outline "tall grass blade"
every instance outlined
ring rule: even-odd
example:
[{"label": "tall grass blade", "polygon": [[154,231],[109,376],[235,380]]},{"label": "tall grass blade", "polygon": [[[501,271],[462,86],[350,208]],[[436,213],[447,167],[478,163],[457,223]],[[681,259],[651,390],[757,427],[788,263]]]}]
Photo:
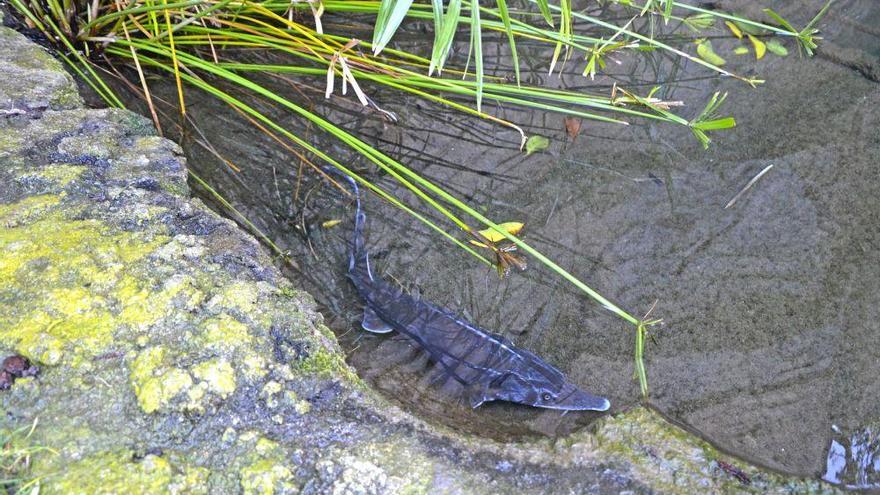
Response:
[{"label": "tall grass blade", "polygon": [[435,38],[429,71],[429,76],[436,69],[441,74],[443,67],[449,54],[459,21],[461,10],[462,0],[450,0],[448,7],[442,21],[441,29]]},{"label": "tall grass blade", "polygon": [[377,55],[381,52],[390,41],[412,5],[412,0],[382,0],[379,7],[379,11],[374,28],[373,39],[373,53]]},{"label": "tall grass blade", "polygon": [[484,76],[480,15],[479,0],[472,0],[471,17],[471,44],[473,48],[475,60],[476,92],[476,106],[478,112],[482,112],[482,104]]},{"label": "tall grass blade", "polygon": [[521,80],[519,62],[514,33],[511,26],[511,22],[506,0],[496,0],[496,4],[507,36],[510,47],[512,59],[512,63],[514,70],[516,82],[518,86],[521,84]]},{"label": "tall grass blade", "polygon": [[186,112],[182,86],[178,59],[172,31],[169,10],[167,4],[167,0],[163,0],[163,11],[168,34],[170,49],[178,95],[180,111],[181,115],[185,115]]},{"label": "tall grass blade", "polygon": [[549,25],[551,27],[555,27],[549,5],[547,0],[536,0],[536,2],[542,15],[544,19]]}]

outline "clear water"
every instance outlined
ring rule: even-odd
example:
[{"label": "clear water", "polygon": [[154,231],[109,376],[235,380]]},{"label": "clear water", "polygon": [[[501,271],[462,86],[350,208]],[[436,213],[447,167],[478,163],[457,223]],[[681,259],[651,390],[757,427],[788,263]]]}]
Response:
[{"label": "clear water", "polygon": [[[518,151],[518,135],[447,110],[376,90],[371,96],[402,119],[395,125],[359,108],[354,98],[330,100],[329,114],[369,137],[370,141],[497,219],[526,222],[525,238],[568,270],[632,313],[643,313],[657,300],[655,315],[665,320],[646,349],[652,405],[729,452],[783,472],[819,477],[844,485],[877,484],[876,429],[865,429],[880,418],[877,339],[880,328],[880,181],[876,180],[880,153],[879,4],[870,0],[840,0],[824,22],[825,50],[812,60],[798,57],[793,46],[787,58],[728,57],[730,69],[768,79],[758,90],[732,80],[705,77],[705,72],[658,57],[623,61],[615,70],[635,90],[644,92],[659,81],[664,99],[686,101],[682,115],[693,116],[715,90],[731,93],[724,111],[736,117],[738,128],[718,135],[710,151],[703,151],[686,129],[641,123],[624,128],[585,121],[576,140],[567,137],[561,116],[489,106],[490,110],[553,140],[547,153],[526,157]],[[299,161],[223,106],[191,91],[187,110],[218,151],[242,169],[237,173],[197,144],[198,134],[184,136],[190,164],[294,258],[298,268],[287,266],[292,278],[316,296],[359,373],[378,389],[422,417],[475,434],[503,440],[530,435],[558,436],[588,425],[596,414],[569,414],[498,404],[472,410],[454,394],[428,383],[430,362],[404,339],[366,334],[358,329],[360,306],[343,274],[352,207],[337,192],[321,184]],[[632,379],[633,331],[535,262],[526,272],[502,279],[409,218],[371,196],[367,200],[369,246],[381,273],[535,352],[562,369],[584,389],[610,398],[617,411],[639,402],[638,385]],[[523,66],[532,82],[609,92],[611,80],[588,81],[578,75],[581,62],[572,63],[562,79],[545,78],[547,53],[522,43]],[[773,7],[798,25],[805,24],[821,2],[773,1]],[[275,108],[262,109],[362,168],[366,165]],[[324,105],[322,80],[296,89],[317,105]],[[759,15],[759,2],[719,2],[723,8]],[[729,208],[724,206],[761,170],[773,167]],[[286,80],[268,80],[277,90],[298,98]],[[720,40],[715,49],[731,51],[733,40]],[[344,222],[330,229],[321,225],[336,218]],[[372,175],[381,185],[392,185],[388,178]]]}]

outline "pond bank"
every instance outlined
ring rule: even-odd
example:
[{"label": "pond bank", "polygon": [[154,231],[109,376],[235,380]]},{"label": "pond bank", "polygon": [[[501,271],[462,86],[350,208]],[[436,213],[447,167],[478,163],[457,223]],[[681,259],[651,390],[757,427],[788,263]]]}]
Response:
[{"label": "pond bank", "polygon": [[38,376],[18,379],[9,391],[0,391],[0,437],[11,435],[8,451],[31,452],[31,467],[13,475],[39,480],[43,493],[420,493],[718,493],[749,491],[764,493],[828,492],[831,488],[816,481],[787,479],[729,457],[642,407],[599,420],[593,428],[563,438],[504,443],[468,437],[419,421],[378,397],[353,373],[310,297],[281,276],[257,241],[189,196],[185,162],[176,144],[155,136],[149,121],[128,111],[84,109],[73,82],[57,61],[13,30],[0,30],[0,108],[0,305],[0,357],[21,353],[41,368]]}]

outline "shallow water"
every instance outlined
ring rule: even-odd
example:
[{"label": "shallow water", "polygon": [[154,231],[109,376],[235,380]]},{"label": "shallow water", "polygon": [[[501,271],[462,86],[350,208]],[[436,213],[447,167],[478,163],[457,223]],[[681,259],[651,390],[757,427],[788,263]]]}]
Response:
[{"label": "shallow water", "polygon": [[[620,69],[630,81],[667,81],[661,98],[687,101],[683,115],[695,114],[713,91],[731,92],[725,110],[737,117],[738,128],[717,135],[710,151],[703,151],[687,130],[641,123],[627,127],[584,122],[580,137],[569,139],[560,116],[492,109],[553,140],[547,153],[525,157],[517,151],[518,135],[439,108],[418,105],[394,95],[377,96],[378,104],[402,117],[399,126],[358,110],[352,98],[339,102],[334,115],[349,114],[347,126],[369,134],[373,142],[498,220],[525,221],[525,238],[589,285],[634,314],[642,314],[658,300],[653,314],[665,320],[646,349],[652,405],[728,451],[780,471],[817,477],[825,473],[832,437],[849,438],[880,419],[877,336],[880,329],[880,209],[877,161],[880,154],[879,5],[869,0],[840,0],[825,22],[826,51],[813,59],[768,57],[757,64],[748,57],[728,57],[732,69],[744,73],[758,71],[769,81],[755,90],[733,80],[706,79],[690,66],[624,61]],[[343,274],[352,207],[309,175],[299,180],[299,162],[223,108],[191,92],[188,110],[219,151],[242,169],[235,173],[190,139],[186,145],[191,165],[287,251],[298,264],[291,277],[315,295],[358,371],[379,390],[421,416],[471,433],[503,439],[532,435],[561,435],[589,424],[596,414],[567,414],[496,403],[473,411],[452,392],[430,384],[427,359],[399,338],[366,334],[358,329],[360,306]],[[368,242],[380,272],[546,358],[585,390],[609,397],[616,411],[638,402],[638,384],[632,380],[633,330],[534,262],[526,272],[501,279],[411,219],[369,196],[366,201]],[[821,2],[786,1],[772,5],[797,26],[805,24]],[[725,205],[761,170],[773,167],[728,209]],[[756,12],[756,2],[720,2],[728,9]],[[561,84],[586,85],[585,79],[569,74]],[[320,80],[309,95],[322,104]],[[322,222],[343,219],[342,225],[327,229]],[[844,468],[836,481],[852,484]]]}]

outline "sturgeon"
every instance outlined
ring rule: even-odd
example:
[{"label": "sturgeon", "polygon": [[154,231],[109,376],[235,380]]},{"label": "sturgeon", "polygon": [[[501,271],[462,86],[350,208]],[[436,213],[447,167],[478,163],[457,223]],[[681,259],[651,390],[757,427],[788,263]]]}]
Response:
[{"label": "sturgeon", "polygon": [[568,411],[590,410],[607,411],[611,405],[607,399],[584,392],[568,380],[561,371],[527,350],[515,347],[509,339],[482,329],[457,316],[451,311],[406,293],[399,287],[373,275],[363,233],[366,217],[361,208],[358,186],[354,179],[338,170],[332,170],[349,181],[355,195],[356,207],[353,239],[349,263],[348,276],[365,304],[362,326],[366,331],[380,334],[395,331],[409,339],[426,352],[431,360],[438,365],[441,371],[462,385],[472,407],[476,408],[489,401],[506,401],[535,407]]}]

